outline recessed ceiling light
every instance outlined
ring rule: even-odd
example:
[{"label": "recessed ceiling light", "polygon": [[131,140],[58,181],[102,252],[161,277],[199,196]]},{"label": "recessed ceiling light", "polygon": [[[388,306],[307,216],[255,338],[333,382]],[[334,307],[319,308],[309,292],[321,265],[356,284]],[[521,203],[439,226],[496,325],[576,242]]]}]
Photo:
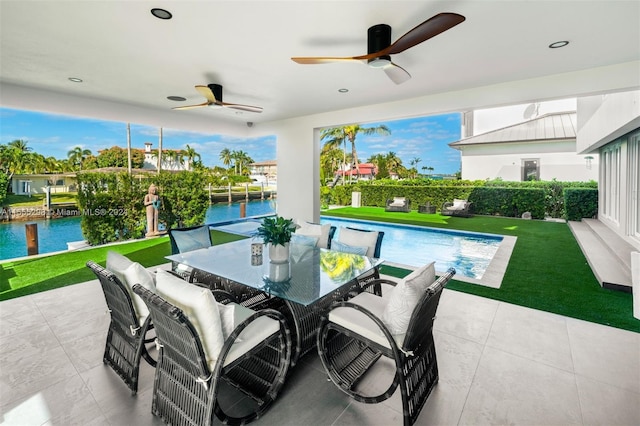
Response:
[{"label": "recessed ceiling light", "polygon": [[558,48],[564,47],[568,45],[569,43],[569,41],[556,41],[558,42],[551,43],[548,47],[553,49]]},{"label": "recessed ceiling light", "polygon": [[71,77],[67,79],[69,80],[69,81],[77,83],[83,82],[83,80],[79,78]]},{"label": "recessed ceiling light", "polygon": [[158,8],[152,8],[151,11],[152,15],[160,19],[167,20],[171,19],[172,18],[172,14],[168,11],[164,9]]},{"label": "recessed ceiling light", "polygon": [[186,98],[178,96],[169,96],[166,98],[172,101],[185,101],[186,99]]},{"label": "recessed ceiling light", "polygon": [[338,92],[343,93],[347,93],[349,90],[345,88],[340,88],[339,90],[338,88]]}]

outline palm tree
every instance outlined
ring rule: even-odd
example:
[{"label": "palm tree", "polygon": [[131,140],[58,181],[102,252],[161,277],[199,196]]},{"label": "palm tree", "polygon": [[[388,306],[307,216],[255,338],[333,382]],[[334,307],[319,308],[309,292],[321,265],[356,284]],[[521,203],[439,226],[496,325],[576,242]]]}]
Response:
[{"label": "palm tree", "polygon": [[188,167],[190,170],[192,166],[195,162],[196,161],[200,162],[201,160],[201,155],[193,148],[188,144],[187,143],[186,148],[186,149],[182,151],[187,160]]},{"label": "palm tree", "polygon": [[410,162],[410,165],[413,166],[413,170],[415,170],[414,176],[413,177],[415,178],[417,174],[417,166],[421,161],[422,160],[418,157],[414,157]]},{"label": "palm tree", "polygon": [[8,146],[16,149],[22,152],[28,152],[32,150],[31,148],[27,146],[28,143],[29,142],[21,139],[17,139],[8,143]]},{"label": "palm tree", "polygon": [[92,155],[91,151],[87,149],[84,149],[80,146],[75,146],[72,150],[68,151],[67,156],[69,161],[73,166],[77,170],[81,170],[82,166],[82,162],[88,157]]},{"label": "palm tree", "polygon": [[219,158],[222,162],[227,168],[231,165],[233,157],[232,158],[232,153],[228,148],[224,148],[219,154]]},{"label": "palm tree", "polygon": [[359,165],[355,141],[358,134],[370,135],[374,134],[385,135],[390,135],[391,133],[387,126],[381,125],[374,127],[363,127],[358,124],[354,124],[335,128],[323,129],[321,133],[321,140],[328,139],[341,139],[341,141],[346,143],[347,139],[351,144],[352,157],[358,177],[359,175]]},{"label": "palm tree", "polygon": [[255,161],[244,151],[240,150],[241,151],[233,151],[232,154],[234,161],[234,168],[237,169],[236,174],[244,174],[245,170],[244,171],[245,166]]},{"label": "palm tree", "polygon": [[390,170],[396,171],[396,167],[397,168],[402,165],[402,160],[397,156],[398,155],[394,152],[391,151],[386,154],[386,159]]}]

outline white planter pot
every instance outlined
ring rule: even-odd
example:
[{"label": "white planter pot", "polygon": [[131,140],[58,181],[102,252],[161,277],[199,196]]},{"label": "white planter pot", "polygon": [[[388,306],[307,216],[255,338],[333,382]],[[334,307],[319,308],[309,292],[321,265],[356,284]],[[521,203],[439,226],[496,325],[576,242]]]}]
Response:
[{"label": "white planter pot", "polygon": [[269,258],[272,263],[283,263],[289,261],[289,244],[288,242],[284,245],[277,245],[269,244]]},{"label": "white planter pot", "polygon": [[290,263],[288,262],[277,263],[271,262],[269,266],[270,266],[269,273],[269,280],[273,282],[282,282],[287,281],[290,277]]}]

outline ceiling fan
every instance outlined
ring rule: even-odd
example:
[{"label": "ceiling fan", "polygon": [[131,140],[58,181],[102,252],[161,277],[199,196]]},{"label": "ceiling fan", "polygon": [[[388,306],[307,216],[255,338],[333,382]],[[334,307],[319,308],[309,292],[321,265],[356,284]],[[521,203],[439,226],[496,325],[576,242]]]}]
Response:
[{"label": "ceiling fan", "polygon": [[440,13],[423,22],[406,33],[392,44],[391,39],[391,26],[384,24],[374,25],[368,29],[368,54],[350,57],[296,57],[290,58],[295,62],[301,64],[317,64],[330,62],[351,61],[367,61],[368,65],[374,68],[382,68],[390,79],[397,84],[403,83],[411,78],[410,74],[401,67],[391,61],[390,55],[400,53],[425,41],[463,22],[467,18],[455,13]]},{"label": "ceiling fan", "polygon": [[210,107],[217,108],[221,107],[257,113],[261,113],[263,109],[262,107],[238,104],[228,103],[222,101],[222,95],[223,87],[218,84],[210,84],[206,86],[202,85],[196,85],[195,89],[208,100],[201,104],[175,107],[171,109],[178,110],[184,110],[202,107]]}]

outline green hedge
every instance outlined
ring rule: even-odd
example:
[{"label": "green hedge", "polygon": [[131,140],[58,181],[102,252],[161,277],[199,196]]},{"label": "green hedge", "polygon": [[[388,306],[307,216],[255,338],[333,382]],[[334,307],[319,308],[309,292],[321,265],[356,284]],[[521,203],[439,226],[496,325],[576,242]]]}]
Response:
[{"label": "green hedge", "polygon": [[594,218],[597,216],[598,208],[598,190],[587,188],[566,188],[564,191],[565,219],[574,221],[578,221],[584,218]]},{"label": "green hedge", "polygon": [[486,215],[496,215],[510,217],[520,217],[525,212],[530,212],[533,219],[544,219],[545,215],[545,194],[544,190],[537,188],[516,188],[494,187],[476,187],[473,190],[469,200],[473,202],[472,211]]},{"label": "green hedge", "polygon": [[0,174],[0,205],[1,207],[4,203],[6,199],[7,192],[8,186],[8,177],[4,174]]},{"label": "green hedge", "polygon": [[[531,212],[532,218],[541,219],[547,216],[557,218],[567,217],[565,210],[565,190],[580,188],[595,192],[597,197],[597,182],[562,182],[554,181],[506,182],[500,180],[486,181],[442,180],[420,179],[397,181],[385,179],[380,181],[360,182],[349,185],[339,185],[333,188],[323,187],[321,193],[323,207],[330,204],[343,205],[351,205],[351,192],[357,191],[362,193],[361,201],[364,206],[385,207],[387,199],[395,197],[406,197],[410,199],[412,209],[417,210],[419,205],[423,205],[428,202],[440,209],[443,203],[450,202],[455,198],[473,201],[472,211],[477,214],[519,217],[525,212]],[[592,217],[591,210],[587,209],[584,217]],[[597,200],[595,210],[597,212]]]},{"label": "green hedge", "polygon": [[81,226],[84,238],[92,245],[143,237],[146,230],[146,212],[143,201],[152,182],[157,186],[162,203],[159,213],[159,221],[165,224],[167,229],[179,226],[189,226],[203,223],[208,205],[208,196],[204,187],[205,177],[198,170],[189,172],[163,172],[143,177],[133,177],[125,173],[78,173],[78,205],[82,213]]}]

